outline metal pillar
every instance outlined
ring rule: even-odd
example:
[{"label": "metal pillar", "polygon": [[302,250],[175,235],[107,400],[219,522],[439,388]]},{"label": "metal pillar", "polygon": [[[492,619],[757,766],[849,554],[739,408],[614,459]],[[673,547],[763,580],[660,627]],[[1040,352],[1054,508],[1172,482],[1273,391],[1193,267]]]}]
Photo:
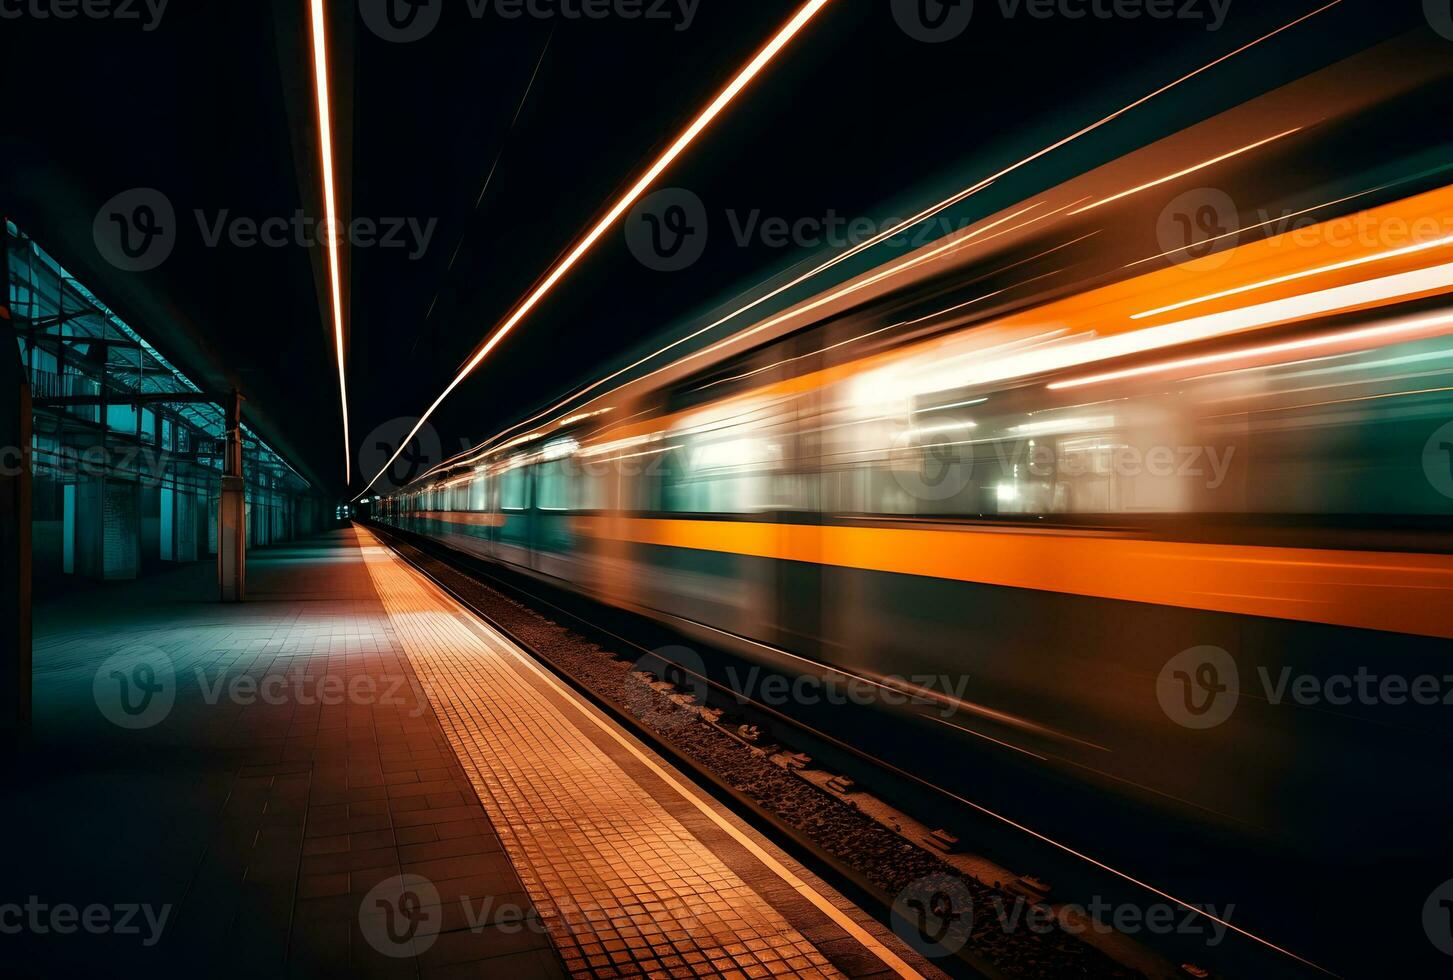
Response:
[{"label": "metal pillar", "polygon": [[243,443],[241,429],[241,395],[235,389],[227,406],[226,445],[218,514],[218,571],[220,598],[222,602],[242,602],[245,598],[245,573],[247,537],[245,491],[245,481],[243,473]]},{"label": "metal pillar", "polygon": [[[0,462],[0,738],[9,746],[17,746],[28,732],[31,718],[31,602],[32,549],[31,542],[31,396],[27,374],[16,346],[0,357]],[[0,321],[4,321],[4,342],[10,343],[8,252],[2,223],[0,228]]]}]

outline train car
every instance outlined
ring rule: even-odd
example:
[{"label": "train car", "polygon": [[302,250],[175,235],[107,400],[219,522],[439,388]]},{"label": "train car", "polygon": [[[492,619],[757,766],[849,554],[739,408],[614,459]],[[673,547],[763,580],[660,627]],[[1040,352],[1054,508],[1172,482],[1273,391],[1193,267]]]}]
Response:
[{"label": "train car", "polygon": [[[381,519],[671,625],[690,637],[793,676],[861,678],[914,718],[922,767],[983,803],[1073,843],[1090,837],[1093,801],[1112,794],[1168,847],[1214,848],[1217,838],[1293,863],[1340,853],[1343,872],[1376,874],[1449,851],[1445,811],[1453,796],[1446,760],[1453,696],[1453,307],[1453,178],[1446,146],[1417,121],[1444,117],[1453,100],[1447,50],[1408,40],[1330,68],[1135,152],[770,314],[759,306],[719,338],[509,432],[385,499]],[[1169,873],[1210,888],[1220,869],[1180,867]],[[1025,771],[1056,789],[1025,798]]]}]

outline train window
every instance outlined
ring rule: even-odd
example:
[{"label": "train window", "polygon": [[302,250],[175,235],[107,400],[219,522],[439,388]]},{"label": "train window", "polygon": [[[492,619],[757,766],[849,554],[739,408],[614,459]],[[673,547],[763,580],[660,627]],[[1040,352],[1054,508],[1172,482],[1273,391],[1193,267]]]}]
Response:
[{"label": "train window", "polygon": [[666,488],[666,511],[695,513],[748,513],[764,511],[773,507],[774,472],[782,461],[782,445],[762,438],[741,438],[688,446],[671,453]]},{"label": "train window", "polygon": [[1453,347],[1439,338],[1316,359],[1212,373],[1169,382],[1150,378],[1059,391],[1038,383],[999,391],[963,390],[897,397],[916,378],[908,371],[875,389],[871,400],[847,385],[828,395],[829,409],[800,429],[805,469],[817,464],[822,508],[828,513],[1109,520],[1156,515],[1448,515],[1451,499],[1435,492],[1425,470],[1453,458],[1453,437],[1438,445],[1428,442],[1453,407]]},{"label": "train window", "polygon": [[1437,338],[1200,380],[1189,394],[1199,406],[1201,441],[1209,445],[1237,445],[1242,457],[1231,467],[1236,495],[1226,501],[1254,513],[1400,515],[1453,515],[1453,500],[1437,488],[1453,474],[1453,441],[1446,433],[1453,412],[1453,341]]},{"label": "train window", "polygon": [[609,487],[615,478],[615,466],[608,460],[573,457],[566,461],[571,510],[580,511],[606,510],[610,507]]},{"label": "train window", "polygon": [[619,481],[622,510],[640,513],[652,513],[662,509],[664,474],[668,453],[653,452],[648,455],[642,454],[630,454],[613,462],[611,468]]},{"label": "train window", "polygon": [[1112,407],[1063,405],[1041,388],[989,394],[951,391],[895,403],[881,399],[866,405],[859,400],[837,406],[804,435],[805,455],[820,460],[823,507],[831,512],[926,516],[1010,517],[1141,512],[1183,512],[1194,505],[1196,495],[1188,489],[1187,471],[1165,463],[1166,448],[1185,443],[1184,420],[1163,405],[1119,400]]},{"label": "train window", "polygon": [[671,512],[741,514],[796,508],[800,503],[800,482],[788,472],[792,429],[796,422],[795,408],[789,399],[772,402],[730,402],[715,406],[709,411],[682,421],[677,430],[669,435],[670,448],[660,455],[664,480],[664,509]]},{"label": "train window", "polygon": [[530,507],[529,492],[529,469],[522,465],[516,465],[504,472],[500,478],[501,509],[512,511],[521,511]]},{"label": "train window", "polygon": [[538,480],[538,509],[550,511],[564,511],[569,509],[569,484],[567,472],[567,459],[557,459],[539,464],[537,468]]}]

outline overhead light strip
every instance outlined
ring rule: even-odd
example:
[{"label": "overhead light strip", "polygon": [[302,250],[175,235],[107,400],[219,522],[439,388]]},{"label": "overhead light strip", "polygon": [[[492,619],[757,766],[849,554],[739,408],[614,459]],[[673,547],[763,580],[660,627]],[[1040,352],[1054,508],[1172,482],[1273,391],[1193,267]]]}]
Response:
[{"label": "overhead light strip", "polygon": [[341,264],[338,248],[338,217],[335,181],[325,17],[323,0],[311,0],[311,15],[315,84],[327,232],[324,236],[329,268],[333,324],[344,435],[345,465],[345,486],[352,481],[350,425],[346,376]]}]

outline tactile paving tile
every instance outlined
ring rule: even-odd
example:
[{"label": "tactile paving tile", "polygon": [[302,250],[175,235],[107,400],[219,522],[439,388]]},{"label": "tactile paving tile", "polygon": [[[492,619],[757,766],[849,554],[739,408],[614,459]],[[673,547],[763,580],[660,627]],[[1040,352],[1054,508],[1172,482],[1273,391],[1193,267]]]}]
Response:
[{"label": "tactile paving tile", "polygon": [[462,621],[417,574],[365,532],[359,532],[368,566],[396,633],[564,961],[574,976],[834,977],[843,975],[806,939],[592,742],[577,724],[529,682],[515,654],[496,648]]}]

